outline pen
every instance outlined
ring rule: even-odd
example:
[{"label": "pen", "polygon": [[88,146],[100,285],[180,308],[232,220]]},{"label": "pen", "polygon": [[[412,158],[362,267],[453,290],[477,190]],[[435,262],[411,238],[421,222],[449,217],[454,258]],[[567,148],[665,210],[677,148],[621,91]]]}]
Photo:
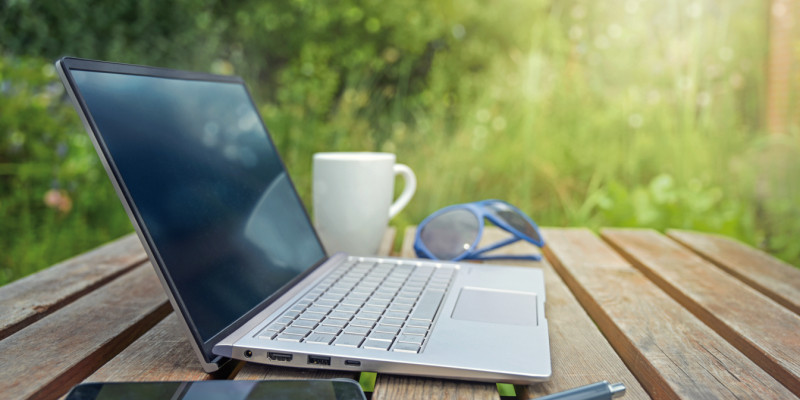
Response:
[{"label": "pen", "polygon": [[609,384],[608,380],[596,383],[537,398],[536,400],[608,400],[617,398],[624,395],[626,388],[622,383]]}]

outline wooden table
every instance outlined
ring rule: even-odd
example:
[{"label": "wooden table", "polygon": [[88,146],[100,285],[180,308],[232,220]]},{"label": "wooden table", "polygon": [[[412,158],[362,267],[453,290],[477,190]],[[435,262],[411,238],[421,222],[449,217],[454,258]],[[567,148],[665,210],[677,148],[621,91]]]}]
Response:
[{"label": "wooden table", "polygon": [[[544,229],[546,260],[538,263],[506,262],[544,268],[547,294],[546,315],[549,321],[553,369],[553,379],[546,383],[515,387],[518,398],[529,398],[603,380],[624,382],[628,389],[625,399],[654,398],[796,398],[800,393],[800,271],[761,252],[727,238],[686,231],[669,231],[666,236],[651,230],[604,229],[599,236],[586,229]],[[241,363],[214,376],[203,374],[137,238],[130,235],[1,288],[0,304],[0,398],[58,398],[79,382],[232,379],[279,379],[345,377],[359,379],[357,373],[280,368]],[[372,399],[434,398],[461,399],[499,399],[496,384],[386,375],[377,375]],[[400,256],[412,256],[413,229],[405,233]],[[388,230],[381,253],[388,254],[395,235]],[[514,244],[511,251],[530,253],[528,244]],[[488,239],[497,238],[499,231],[487,231]]]}]

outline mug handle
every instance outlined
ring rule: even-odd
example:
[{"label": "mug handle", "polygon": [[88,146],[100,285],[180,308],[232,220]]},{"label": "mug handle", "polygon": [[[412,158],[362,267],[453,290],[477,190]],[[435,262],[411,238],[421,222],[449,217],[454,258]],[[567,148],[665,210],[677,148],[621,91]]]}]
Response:
[{"label": "mug handle", "polygon": [[395,176],[402,175],[404,179],[405,183],[404,189],[396,201],[389,207],[389,218],[391,219],[397,214],[409,203],[415,192],[416,188],[416,178],[414,173],[407,165],[401,164],[395,164],[393,169]]}]

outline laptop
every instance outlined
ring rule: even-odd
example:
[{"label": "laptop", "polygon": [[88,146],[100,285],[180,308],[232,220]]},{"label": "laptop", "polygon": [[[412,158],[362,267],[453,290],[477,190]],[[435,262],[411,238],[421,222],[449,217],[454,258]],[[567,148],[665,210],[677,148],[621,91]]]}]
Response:
[{"label": "laptop", "polygon": [[242,78],[65,57],[56,62],[57,70],[132,223],[205,371],[211,373],[233,359],[278,366],[384,373],[523,384],[550,379],[551,367],[543,271],[532,268],[326,253]]}]

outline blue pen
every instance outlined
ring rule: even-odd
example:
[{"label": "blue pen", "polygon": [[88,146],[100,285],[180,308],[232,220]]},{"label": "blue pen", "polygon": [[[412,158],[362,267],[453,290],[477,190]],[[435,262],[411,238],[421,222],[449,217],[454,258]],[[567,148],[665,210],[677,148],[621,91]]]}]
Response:
[{"label": "blue pen", "polygon": [[537,398],[536,400],[608,400],[617,398],[624,395],[626,388],[622,383],[611,384],[607,381],[603,381],[592,384]]}]

